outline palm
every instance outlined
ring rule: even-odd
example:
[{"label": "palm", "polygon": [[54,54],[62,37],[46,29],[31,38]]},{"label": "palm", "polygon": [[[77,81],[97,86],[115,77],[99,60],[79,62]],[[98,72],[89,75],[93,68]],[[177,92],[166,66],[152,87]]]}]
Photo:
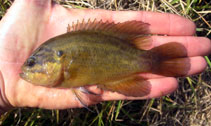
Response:
[{"label": "palm", "polygon": [[[55,89],[36,86],[30,84],[20,78],[18,73],[20,73],[20,67],[33,50],[38,47],[41,43],[50,38],[59,34],[66,32],[67,25],[73,21],[85,19],[94,18],[119,22],[119,21],[134,20],[140,20],[145,18],[145,21],[151,24],[150,29],[152,33],[175,35],[178,37],[154,37],[154,46],[156,46],[166,42],[178,40],[187,47],[190,40],[194,44],[188,47],[188,55],[192,57],[191,60],[192,64],[189,74],[197,73],[203,70],[206,65],[205,61],[198,55],[206,55],[210,50],[210,44],[209,39],[192,37],[182,37],[194,34],[194,25],[189,21],[179,17],[173,16],[176,19],[178,26],[182,24],[188,30],[184,30],[179,27],[176,27],[169,30],[169,19],[165,22],[161,21],[164,25],[168,24],[166,27],[162,25],[162,29],[159,29],[158,25],[159,20],[153,20],[153,16],[160,16],[164,18],[168,18],[168,15],[162,14],[148,13],[149,16],[141,17],[139,16],[145,14],[141,12],[111,12],[99,10],[95,11],[87,10],[68,10],[58,5],[51,6],[50,0],[43,2],[37,2],[31,3],[16,1],[10,10],[0,23],[0,27],[1,31],[0,36],[0,68],[3,78],[0,78],[4,81],[5,94],[10,104],[14,106],[25,106],[49,108],[59,108],[80,107],[79,103],[75,98],[70,89]],[[147,96],[138,99],[157,97],[167,94],[175,90],[177,86],[176,78],[160,78],[157,76],[153,76],[157,79],[152,79],[148,80],[152,83],[152,88],[151,93]],[[106,100],[127,99],[128,97],[115,93],[106,92],[101,95],[102,100]],[[189,50],[194,48],[194,46],[201,46],[202,49]],[[93,104],[92,100],[86,100],[87,104]],[[93,91],[99,91],[95,87],[91,87]],[[204,47],[197,42],[202,40]],[[198,61],[202,65],[197,65]],[[165,88],[162,85],[166,84]],[[154,75],[147,75],[151,77]],[[123,15],[126,15],[126,19]]]}]

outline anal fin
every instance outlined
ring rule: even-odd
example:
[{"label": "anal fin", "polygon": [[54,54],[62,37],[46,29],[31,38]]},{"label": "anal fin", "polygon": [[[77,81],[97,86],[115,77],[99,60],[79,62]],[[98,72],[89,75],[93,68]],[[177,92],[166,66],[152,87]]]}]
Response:
[{"label": "anal fin", "polygon": [[112,82],[110,82],[100,85],[98,85],[98,87],[106,90],[117,92],[127,96],[141,97],[146,95],[150,93],[151,87],[150,83],[146,80],[138,76],[131,76],[133,77],[124,78],[124,79]]}]

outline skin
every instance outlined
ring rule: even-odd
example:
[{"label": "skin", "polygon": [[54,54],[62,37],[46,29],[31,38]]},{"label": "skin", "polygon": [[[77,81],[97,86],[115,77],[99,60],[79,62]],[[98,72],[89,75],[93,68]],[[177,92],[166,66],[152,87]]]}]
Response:
[{"label": "skin", "polygon": [[[37,107],[49,109],[60,109],[82,107],[79,101],[75,97],[70,89],[57,89],[35,86],[19,78],[19,75],[21,66],[31,53],[35,49],[43,42],[48,39],[55,36],[66,32],[67,27],[69,22],[71,24],[73,21],[85,19],[85,20],[97,18],[105,21],[107,20],[117,22],[123,22],[129,20],[140,20],[150,24],[150,29],[153,34],[166,34],[169,36],[154,36],[152,47],[155,47],[171,41],[176,41],[184,45],[187,49],[188,55],[190,59],[191,68],[188,74],[189,75],[197,74],[203,71],[206,67],[206,62],[202,56],[207,55],[211,52],[211,47],[210,40],[204,37],[194,37],[195,31],[195,25],[187,19],[174,15],[165,13],[165,14],[150,12],[136,11],[134,12],[130,11],[122,12],[114,11],[116,12],[101,10],[68,10],[59,5],[53,4],[52,5],[51,0],[16,0],[3,18],[0,23],[0,30],[1,28],[0,37],[0,84],[5,88],[2,88],[2,92],[8,103],[15,107],[22,107],[26,106],[31,107]],[[128,99],[132,100],[137,99],[146,99],[159,97],[171,93],[177,89],[178,85],[176,78],[172,77],[165,77],[149,74],[142,74],[142,76],[148,77],[152,87],[150,92],[147,96],[135,98],[133,97],[127,97],[117,93],[102,91],[93,86],[88,88],[95,93],[102,93],[102,96],[96,96],[94,101],[92,98],[86,98],[87,94],[83,94],[84,102],[89,105],[92,104],[96,104],[95,100],[103,101],[111,100]]]}]

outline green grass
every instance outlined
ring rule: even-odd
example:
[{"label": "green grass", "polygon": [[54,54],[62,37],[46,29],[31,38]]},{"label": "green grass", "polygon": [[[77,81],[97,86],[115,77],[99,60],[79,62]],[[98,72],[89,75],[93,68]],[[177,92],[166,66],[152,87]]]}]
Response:
[{"label": "green grass", "polygon": [[[179,89],[172,94],[163,97],[159,99],[155,99],[138,101],[115,101],[103,102],[89,108],[95,112],[91,112],[84,108],[61,110],[47,110],[35,108],[21,108],[12,110],[4,114],[0,119],[0,125],[5,126],[13,126],[17,125],[26,126],[42,126],[48,125],[55,126],[59,125],[60,126],[78,125],[83,126],[125,126],[140,125],[144,126],[153,125],[166,125],[176,126],[191,125],[195,126],[200,125],[211,125],[210,118],[211,120],[211,104],[210,100],[211,88],[211,65],[210,56],[206,56],[205,58],[208,64],[206,71],[201,74],[179,79],[180,85]],[[137,0],[106,0],[83,0],[67,1],[57,0],[58,3],[68,8],[97,8],[113,10],[142,10],[174,13],[185,17],[195,22],[197,26],[196,33],[197,36],[203,36],[211,38],[211,20],[209,19],[211,16],[211,2],[203,0],[142,0],[141,2]],[[7,0],[8,1],[0,1],[0,18],[3,16],[11,4],[11,1]]]}]

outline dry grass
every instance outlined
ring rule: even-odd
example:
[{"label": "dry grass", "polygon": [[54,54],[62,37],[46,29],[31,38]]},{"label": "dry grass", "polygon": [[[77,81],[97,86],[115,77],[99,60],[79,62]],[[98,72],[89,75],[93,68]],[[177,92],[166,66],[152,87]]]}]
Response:
[{"label": "dry grass", "polygon": [[[95,113],[90,112],[85,109],[71,109],[59,111],[55,110],[50,111],[48,110],[25,108],[13,110],[1,117],[1,121],[2,125],[23,125],[27,126],[36,125],[60,125],[64,126],[73,125],[97,125],[101,126],[108,125],[118,125],[122,126],[127,125],[134,125],[167,126],[206,126],[211,125],[211,80],[210,82],[211,74],[211,63],[208,56],[206,58],[208,65],[207,70],[200,75],[183,78],[180,78],[180,87],[175,93],[161,98],[143,101],[120,101],[104,102],[95,106],[90,107]],[[195,22],[197,26],[197,36],[205,36],[211,39],[211,2],[203,0],[132,0],[56,0],[56,2],[67,8],[89,8],[94,9],[98,8],[112,10],[140,10],[160,12],[168,12],[183,16]],[[6,9],[0,12],[3,15]],[[11,4],[6,4],[6,8]]]}]

